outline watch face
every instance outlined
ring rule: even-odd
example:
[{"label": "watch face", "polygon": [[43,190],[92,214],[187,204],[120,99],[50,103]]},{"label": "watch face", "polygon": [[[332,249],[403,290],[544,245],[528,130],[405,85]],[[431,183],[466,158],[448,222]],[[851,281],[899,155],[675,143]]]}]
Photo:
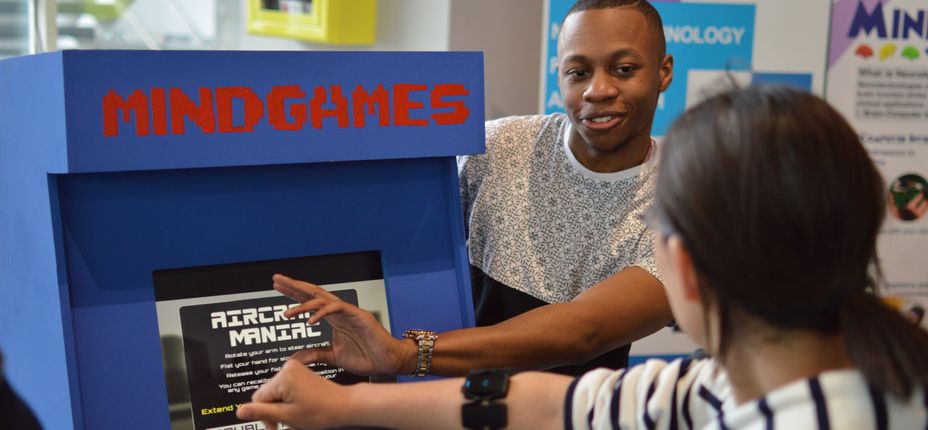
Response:
[{"label": "watch face", "polygon": [[483,371],[469,375],[466,379],[462,390],[467,398],[488,399],[494,399],[504,397],[508,390],[509,371]]}]

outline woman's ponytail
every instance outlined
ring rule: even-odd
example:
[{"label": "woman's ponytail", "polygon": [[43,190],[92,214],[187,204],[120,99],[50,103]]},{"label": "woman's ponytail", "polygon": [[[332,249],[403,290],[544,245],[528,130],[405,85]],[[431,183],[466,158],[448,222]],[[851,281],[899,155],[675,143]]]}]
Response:
[{"label": "woman's ponytail", "polygon": [[908,398],[916,387],[928,387],[928,332],[904,317],[896,310],[887,305],[878,297],[866,291],[862,290],[851,294],[846,300],[840,312],[840,321],[846,337],[848,353],[852,360],[872,386],[901,398]]}]

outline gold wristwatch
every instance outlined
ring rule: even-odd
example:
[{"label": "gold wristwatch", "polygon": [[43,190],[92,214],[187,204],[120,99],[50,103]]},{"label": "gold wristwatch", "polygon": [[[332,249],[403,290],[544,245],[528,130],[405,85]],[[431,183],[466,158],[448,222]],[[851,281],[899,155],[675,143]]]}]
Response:
[{"label": "gold wristwatch", "polygon": [[403,338],[415,340],[418,347],[417,359],[415,369],[411,375],[421,377],[431,374],[431,366],[434,347],[436,341],[438,337],[435,331],[411,329],[404,331]]}]

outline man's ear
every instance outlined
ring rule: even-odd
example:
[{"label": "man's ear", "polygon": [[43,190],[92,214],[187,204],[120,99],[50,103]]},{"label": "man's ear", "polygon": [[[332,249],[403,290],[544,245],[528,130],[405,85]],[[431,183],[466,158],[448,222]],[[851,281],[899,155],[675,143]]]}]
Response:
[{"label": "man's ear", "polygon": [[672,81],[673,77],[673,56],[669,54],[666,54],[661,62],[659,71],[660,87],[660,92],[664,92],[668,88]]},{"label": "man's ear", "polygon": [[684,245],[683,241],[677,236],[672,236],[667,239],[666,247],[671,266],[676,273],[680,282],[684,299],[695,301],[700,301],[700,291],[698,285],[699,278],[689,252]]}]

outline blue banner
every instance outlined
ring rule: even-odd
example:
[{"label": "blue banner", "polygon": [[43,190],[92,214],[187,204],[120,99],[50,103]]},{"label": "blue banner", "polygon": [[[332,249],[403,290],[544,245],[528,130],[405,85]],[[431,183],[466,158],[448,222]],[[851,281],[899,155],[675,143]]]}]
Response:
[{"label": "blue banner", "polygon": [[247,165],[447,156],[482,152],[484,112],[482,58],[480,53],[244,52],[188,52],[68,51],[61,53],[65,77],[66,122],[68,129],[68,173],[82,172]]},{"label": "blue banner", "polygon": [[[751,4],[714,4],[698,3],[654,2],[654,6],[661,15],[663,21],[668,53],[674,56],[674,79],[669,89],[662,95],[656,111],[652,135],[662,136],[671,122],[686,108],[691,71],[705,72],[722,76],[729,72],[750,71],[752,67],[754,35],[755,6]],[[557,32],[573,0],[550,0],[547,45],[546,78],[544,84],[544,113],[564,111],[557,85],[556,52]]]}]

